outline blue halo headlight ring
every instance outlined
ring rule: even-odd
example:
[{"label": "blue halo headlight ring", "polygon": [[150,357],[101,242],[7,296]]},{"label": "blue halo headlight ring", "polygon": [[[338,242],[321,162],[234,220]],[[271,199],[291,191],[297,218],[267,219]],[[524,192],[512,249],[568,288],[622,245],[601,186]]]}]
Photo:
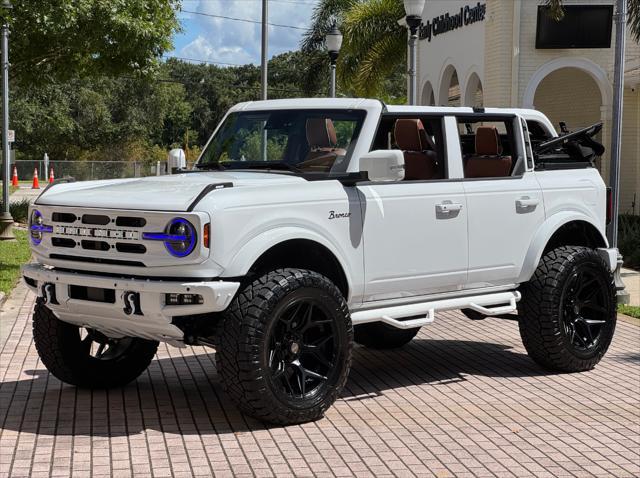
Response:
[{"label": "blue halo headlight ring", "polygon": [[53,232],[53,226],[48,226],[43,224],[43,217],[40,211],[34,209],[30,216],[29,225],[31,242],[35,245],[39,245],[42,241],[43,233],[49,233]]},{"label": "blue halo headlight ring", "polygon": [[174,218],[167,226],[165,233],[143,233],[143,239],[150,240],[162,241],[170,254],[176,257],[185,257],[192,253],[195,248],[197,240],[197,236],[195,228],[190,222],[183,218]]}]

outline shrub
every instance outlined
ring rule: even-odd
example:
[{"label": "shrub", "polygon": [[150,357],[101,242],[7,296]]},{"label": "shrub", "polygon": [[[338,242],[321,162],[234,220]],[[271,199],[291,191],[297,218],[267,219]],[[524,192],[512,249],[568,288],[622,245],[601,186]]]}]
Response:
[{"label": "shrub", "polygon": [[623,257],[625,266],[636,269],[640,269],[640,216],[624,215],[620,215],[619,220],[618,247]]},{"label": "shrub", "polygon": [[[29,199],[24,199],[20,201],[15,201],[10,203],[10,212],[15,222],[26,223],[28,219]],[[0,210],[4,209],[2,203],[0,203]]]}]

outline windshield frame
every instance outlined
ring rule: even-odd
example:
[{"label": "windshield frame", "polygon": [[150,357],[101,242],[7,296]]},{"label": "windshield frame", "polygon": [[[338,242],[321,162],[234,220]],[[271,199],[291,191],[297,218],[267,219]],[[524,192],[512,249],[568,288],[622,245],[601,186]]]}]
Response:
[{"label": "windshield frame", "polygon": [[[233,171],[266,170],[277,173],[302,175],[304,176],[309,174],[330,176],[347,172],[367,120],[369,112],[367,108],[312,108],[252,109],[232,109],[226,114],[210,137],[193,167],[193,171],[212,170]],[[355,126],[346,150],[346,154],[327,171],[310,173],[295,166],[302,163],[303,158],[299,158],[296,163],[283,160],[246,160],[246,167],[243,166],[244,161],[237,160],[233,161],[204,161],[210,148],[215,147],[216,138],[223,132],[225,126],[233,116],[258,116],[263,115],[271,117],[276,114],[288,113],[309,118],[325,116],[335,121],[346,120],[355,122]]]}]

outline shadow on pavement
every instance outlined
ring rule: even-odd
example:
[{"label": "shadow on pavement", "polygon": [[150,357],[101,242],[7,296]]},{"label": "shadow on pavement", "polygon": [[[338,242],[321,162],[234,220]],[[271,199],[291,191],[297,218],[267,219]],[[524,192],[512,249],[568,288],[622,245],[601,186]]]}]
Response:
[{"label": "shadow on pavement", "polygon": [[[177,434],[221,434],[263,430],[268,428],[259,422],[241,415],[222,393],[211,354],[199,354],[154,360],[146,373],[126,388],[111,390],[82,390],[62,383],[43,369],[25,371],[34,378],[0,383],[0,417],[3,429],[46,435],[109,436],[134,435],[148,429]],[[369,350],[359,346],[355,347],[350,378],[340,400],[361,400],[383,395],[386,390],[415,385],[422,386],[420,393],[429,394],[429,386],[436,387],[444,383],[465,381],[467,375],[494,377],[527,377],[545,374],[526,355],[514,352],[507,346],[493,343],[450,340],[430,340],[418,338],[401,349],[382,351]]]}]

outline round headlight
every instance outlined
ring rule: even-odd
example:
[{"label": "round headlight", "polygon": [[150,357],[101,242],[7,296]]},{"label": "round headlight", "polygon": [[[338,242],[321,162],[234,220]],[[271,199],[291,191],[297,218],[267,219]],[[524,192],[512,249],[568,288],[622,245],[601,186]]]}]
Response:
[{"label": "round headlight", "polygon": [[170,253],[177,257],[184,257],[190,254],[195,248],[197,236],[194,226],[188,221],[182,218],[175,218],[167,225],[167,236],[164,242],[165,246]]},{"label": "round headlight", "polygon": [[34,209],[30,216],[29,224],[30,234],[31,240],[34,245],[38,245],[41,243],[43,235],[43,219],[42,215],[39,210]]}]

